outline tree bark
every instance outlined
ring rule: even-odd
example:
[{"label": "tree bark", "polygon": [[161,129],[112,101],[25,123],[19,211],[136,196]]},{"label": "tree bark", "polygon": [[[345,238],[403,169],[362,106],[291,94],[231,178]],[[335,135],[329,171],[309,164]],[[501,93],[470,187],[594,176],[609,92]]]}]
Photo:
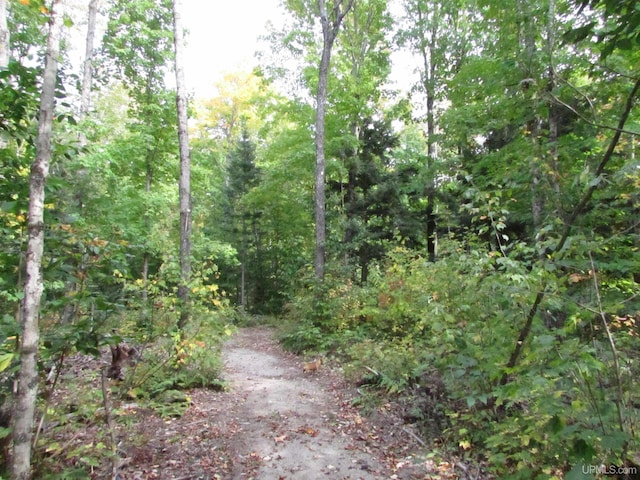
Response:
[{"label": "tree bark", "polygon": [[[316,156],[315,179],[315,256],[314,266],[316,278],[320,280],[324,279],[324,273],[326,250],[326,231],[325,192],[326,170],[325,147],[325,124],[328,72],[331,54],[331,44],[333,40],[325,33],[323,49],[319,70],[319,79],[316,105],[316,139],[315,152]],[[325,26],[326,22],[323,22],[323,31],[327,30]]]},{"label": "tree bark", "polygon": [[547,42],[548,70],[547,91],[549,95],[548,108],[549,108],[548,115],[549,135],[548,144],[549,145],[550,181],[554,196],[554,203],[555,215],[561,218],[564,216],[562,205],[561,187],[559,165],[559,154],[558,150],[559,134],[559,106],[552,100],[555,96],[556,84],[556,77],[554,57],[555,45],[556,13],[555,0],[550,0],[548,9],[547,20]]},{"label": "tree bark", "polygon": [[173,0],[174,32],[177,114],[178,112],[178,128],[180,160],[179,198],[180,206],[180,266],[181,278],[178,292],[178,296],[181,302],[181,311],[178,326],[182,331],[190,319],[189,306],[189,284],[191,277],[191,202],[190,179],[190,157],[188,129],[187,94],[184,77],[184,42],[181,15],[181,0]]},{"label": "tree bark", "polygon": [[[142,300],[144,307],[144,317],[145,323],[148,319],[147,317],[149,308],[148,301],[148,285],[150,254],[148,244],[145,244],[145,250],[143,255],[142,278],[143,283],[142,294]],[[154,173],[153,168],[153,162],[155,158],[155,151],[151,147],[147,146],[145,158],[145,202],[148,202],[149,195],[151,191]],[[146,231],[150,230],[149,208],[147,204],[144,215],[144,223]],[[150,94],[150,79],[147,85],[147,99],[150,104],[151,92]]]},{"label": "tree bark", "polygon": [[36,157],[31,167],[28,221],[28,238],[25,268],[26,272],[24,294],[22,305],[22,334],[20,346],[20,367],[14,408],[13,451],[12,465],[13,477],[20,480],[31,478],[31,459],[34,416],[37,396],[38,380],[37,359],[39,339],[39,330],[38,319],[43,288],[42,267],[42,260],[44,244],[44,214],[45,187],[51,156],[51,144],[55,90],[62,23],[62,16],[58,11],[61,6],[60,2],[54,1],[51,8],[46,58],[42,84],[36,150]]},{"label": "tree bark", "polygon": [[[423,84],[427,99],[427,167],[429,171],[429,178],[426,187],[427,198],[426,219],[426,235],[428,262],[435,262],[437,253],[436,248],[437,241],[436,237],[437,221],[435,205],[436,199],[435,173],[434,169],[438,155],[438,147],[436,139],[436,116],[435,107],[436,85],[436,67],[434,59],[436,55],[438,29],[439,25],[435,20],[431,23],[430,39],[424,39],[423,57],[424,75]],[[440,15],[434,10],[434,18]],[[438,7],[435,3],[432,8],[437,9]]]},{"label": "tree bark", "polygon": [[7,14],[7,0],[0,0],[0,69],[5,69],[8,67],[10,56],[10,33],[8,29],[6,14]]},{"label": "tree bark", "polygon": [[325,125],[327,94],[328,77],[332,48],[341,24],[344,17],[353,6],[355,0],[351,0],[343,7],[343,0],[337,1],[332,11],[332,18],[329,17],[325,0],[318,0],[319,11],[323,37],[323,46],[319,69],[319,77],[316,101],[315,141],[316,164],[315,173],[315,251],[314,268],[316,279],[323,281],[324,277],[326,250],[326,224],[325,201],[326,163],[325,154]]},{"label": "tree bark", "polygon": [[89,4],[88,15],[88,23],[85,50],[85,60],[83,66],[83,77],[81,91],[81,100],[80,109],[81,117],[84,117],[88,112],[90,108],[90,100],[92,83],[93,71],[94,40],[95,36],[96,22],[98,4],[99,0],[91,0]]}]

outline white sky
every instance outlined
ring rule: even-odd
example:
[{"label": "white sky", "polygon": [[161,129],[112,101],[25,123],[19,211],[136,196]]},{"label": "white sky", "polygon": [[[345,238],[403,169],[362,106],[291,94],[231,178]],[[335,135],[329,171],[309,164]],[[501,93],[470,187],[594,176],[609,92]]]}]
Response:
[{"label": "white sky", "polygon": [[[209,98],[215,94],[214,83],[225,73],[242,69],[249,70],[256,65],[254,54],[260,46],[259,37],[268,33],[267,24],[270,20],[275,26],[281,26],[283,22],[283,15],[279,0],[181,0],[183,27],[187,30],[186,41],[186,52],[185,78],[188,90],[194,93],[197,98]],[[68,34],[71,38],[71,61],[79,70],[84,57],[88,0],[65,0],[74,21],[74,27]],[[95,41],[98,48],[104,30],[105,18],[99,18]],[[170,84],[173,78],[167,80]]]},{"label": "white sky", "polygon": [[[183,27],[187,30],[186,41],[185,78],[188,90],[198,99],[208,99],[216,94],[214,84],[226,73],[241,70],[251,70],[256,64],[255,51],[266,46],[257,39],[268,33],[267,23],[271,22],[277,27],[281,27],[286,20],[279,0],[181,0]],[[66,0],[73,10],[76,23],[72,33],[74,49],[71,62],[80,66],[84,56],[84,44],[86,33],[86,11],[89,0]],[[416,66],[415,60],[406,55],[394,53],[395,68],[390,79],[405,90],[415,79],[412,71]],[[100,41],[102,27],[96,36],[96,46]],[[174,78],[166,78],[170,85]],[[98,22],[104,24],[105,19],[101,18]]]},{"label": "white sky", "polygon": [[258,37],[267,33],[267,22],[271,21],[278,26],[282,21],[282,11],[277,0],[182,0],[182,19],[184,27],[187,31],[185,78],[188,89],[194,93],[197,98],[210,98],[214,93],[213,84],[226,72],[242,69],[250,70],[256,64],[254,54],[259,46]]},{"label": "white sky", "polygon": [[[280,0],[181,0],[183,26],[188,32],[186,38],[187,45],[186,50],[185,80],[189,91],[194,92],[196,98],[205,99],[210,98],[216,94],[213,84],[225,73],[243,69],[249,70],[256,65],[254,54],[261,45],[257,38],[268,33],[267,23],[271,22],[278,27],[284,24],[284,11],[280,4]],[[412,71],[418,65],[409,54],[395,53],[393,58],[396,65],[390,78],[400,89],[407,90],[416,79]],[[392,7],[397,11],[400,3],[391,1]]]}]

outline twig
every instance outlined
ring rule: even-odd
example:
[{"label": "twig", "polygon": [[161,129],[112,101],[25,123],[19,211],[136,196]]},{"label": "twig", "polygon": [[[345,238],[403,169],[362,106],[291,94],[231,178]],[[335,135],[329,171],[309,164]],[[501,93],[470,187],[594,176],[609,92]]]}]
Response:
[{"label": "twig", "polygon": [[415,434],[409,430],[405,427],[402,427],[402,431],[408,434],[424,447],[426,447],[427,446],[425,442]]},{"label": "twig", "polygon": [[34,449],[36,448],[39,438],[41,432],[45,421],[48,409],[62,369],[66,353],[62,352],[58,360],[54,365],[55,375],[48,392],[46,396],[46,400],[42,415],[38,424],[34,437],[32,445]]},{"label": "twig", "polygon": [[56,458],[64,452],[65,452],[67,448],[71,446],[75,440],[79,438],[84,432],[80,431],[76,433],[68,440],[58,448],[56,450],[49,453],[50,458],[54,459]]},{"label": "twig", "polygon": [[376,376],[379,377],[381,376],[381,374],[373,369],[367,366],[363,366],[364,368]]},{"label": "twig", "polygon": [[[456,465],[459,468],[464,472],[465,478],[472,478],[471,466],[466,465],[461,462],[457,462]],[[478,463],[477,468],[477,469],[475,473],[475,476],[473,476],[473,480],[478,480],[480,477],[481,471],[481,467]]]},{"label": "twig", "polygon": [[551,98],[557,104],[562,106],[577,116],[586,123],[594,127],[602,129],[610,130],[615,132],[619,132],[634,136],[640,136],[640,132],[624,129],[619,129],[616,127],[595,122],[595,121],[590,120],[584,115],[579,112],[573,107],[560,99],[556,96],[552,94],[548,94]]},{"label": "twig", "polygon": [[615,403],[618,415],[619,427],[621,432],[625,432],[624,406],[624,398],[622,388],[621,370],[620,366],[619,357],[614,338],[609,327],[603,305],[598,282],[597,271],[591,252],[589,251],[589,257],[593,274],[594,289],[596,294],[596,298],[599,310],[599,315],[606,333],[610,348],[614,365],[614,374],[616,381],[616,388],[617,396]]}]

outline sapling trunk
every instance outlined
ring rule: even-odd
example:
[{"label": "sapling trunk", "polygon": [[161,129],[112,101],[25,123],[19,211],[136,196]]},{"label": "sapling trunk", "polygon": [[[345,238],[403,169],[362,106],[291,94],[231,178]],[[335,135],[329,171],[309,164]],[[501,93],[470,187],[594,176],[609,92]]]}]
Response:
[{"label": "sapling trunk", "polygon": [[51,145],[57,70],[63,17],[58,11],[61,6],[61,2],[53,1],[50,13],[50,23],[45,64],[43,75],[38,124],[38,132],[36,144],[36,157],[31,167],[29,193],[28,228],[28,236],[25,269],[26,274],[21,316],[22,324],[20,350],[20,369],[18,375],[17,391],[15,395],[14,415],[12,472],[15,479],[24,480],[31,478],[31,462],[34,419],[39,380],[37,362],[40,332],[38,324],[41,298],[43,292],[42,261],[44,246],[44,218],[45,186],[49,171],[52,149]]}]

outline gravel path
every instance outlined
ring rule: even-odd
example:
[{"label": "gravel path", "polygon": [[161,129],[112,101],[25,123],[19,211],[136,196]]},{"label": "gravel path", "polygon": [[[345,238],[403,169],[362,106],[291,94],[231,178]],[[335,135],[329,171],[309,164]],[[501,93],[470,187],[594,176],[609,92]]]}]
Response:
[{"label": "gravel path", "polygon": [[234,449],[238,457],[245,460],[236,463],[232,473],[234,479],[247,478],[246,465],[254,463],[245,459],[255,459],[254,472],[255,478],[268,480],[293,479],[375,479],[391,478],[366,441],[366,432],[357,432],[364,421],[349,405],[342,396],[340,381],[325,368],[316,373],[304,373],[299,358],[286,356],[272,340],[270,329],[243,329],[227,343],[223,351],[226,377],[230,383],[231,393],[243,400],[235,405],[234,412],[239,430]]},{"label": "gravel path", "polygon": [[222,352],[224,364],[223,372],[228,388],[223,392],[199,389],[190,392],[190,406],[182,417],[163,420],[151,412],[138,412],[129,441],[123,443],[126,459],[118,478],[124,480],[373,480],[458,479],[452,464],[444,462],[437,464],[423,457],[415,437],[393,411],[391,404],[380,406],[371,418],[363,418],[352,404],[353,387],[347,384],[339,372],[323,365],[318,372],[304,373],[302,358],[283,351],[273,337],[273,330],[265,327],[242,328],[224,344]]}]

